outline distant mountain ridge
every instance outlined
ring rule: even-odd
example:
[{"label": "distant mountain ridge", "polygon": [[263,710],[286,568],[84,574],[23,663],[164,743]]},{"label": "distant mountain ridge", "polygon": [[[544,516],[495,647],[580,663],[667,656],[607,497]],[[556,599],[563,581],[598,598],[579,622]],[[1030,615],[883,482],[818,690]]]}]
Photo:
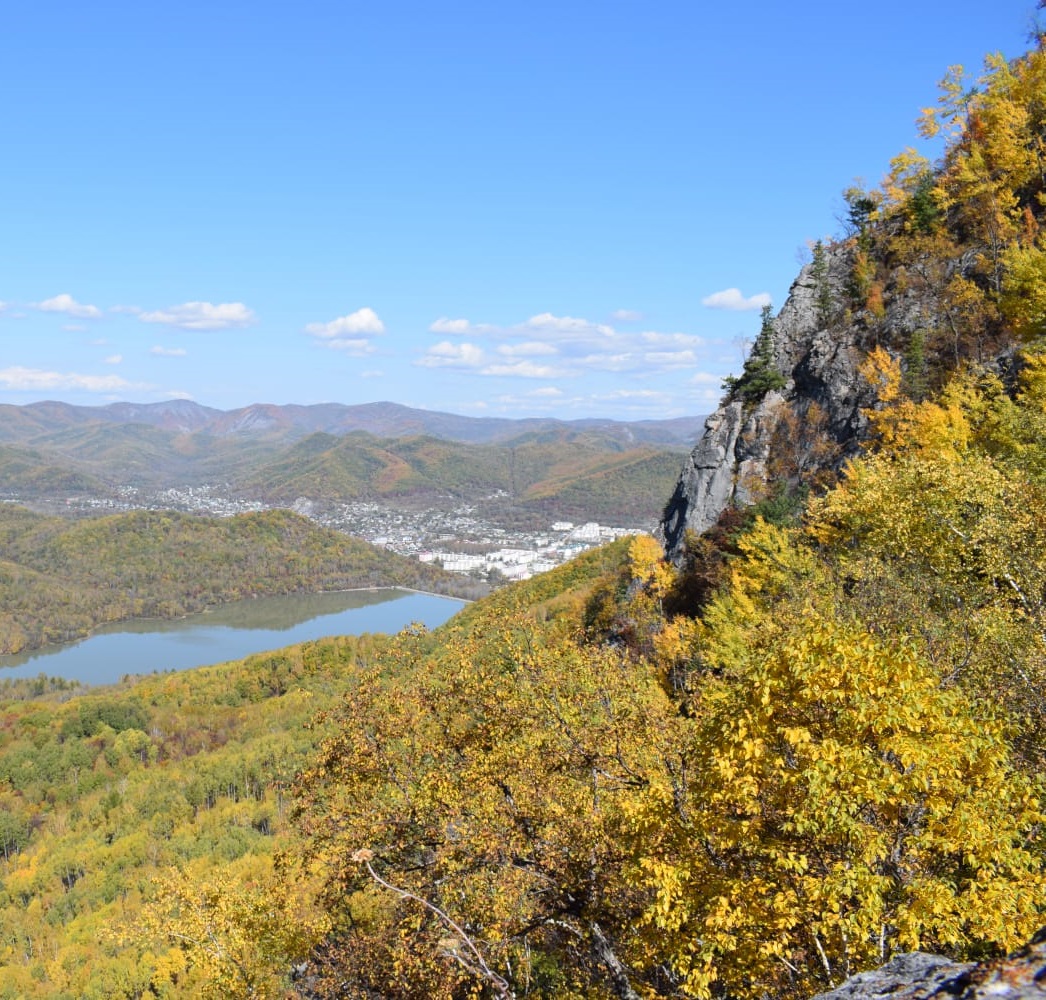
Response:
[{"label": "distant mountain ridge", "polygon": [[302,500],[327,506],[364,501],[430,509],[467,502],[500,523],[533,524],[554,520],[596,521],[620,527],[654,523],[685,456],[697,437],[702,418],[644,421],[473,418],[414,409],[393,403],[293,405],[258,404],[226,412],[181,399],[151,404],[117,403],[96,408],[49,401],[20,406],[0,405],[0,495],[2,499],[48,506],[76,501],[123,503],[131,493],[150,505],[169,503],[161,492],[206,486],[225,499],[288,507]]},{"label": "distant mountain ridge", "polygon": [[704,415],[661,420],[622,421],[596,418],[581,419],[472,417],[437,411],[430,411],[390,402],[355,404],[328,403],[307,405],[259,403],[227,411],[205,406],[189,400],[178,399],[144,404],[121,402],[100,406],[79,406],[51,400],[22,405],[0,404],[0,440],[28,442],[35,433],[45,434],[72,427],[99,423],[147,425],[175,433],[212,435],[216,437],[277,435],[295,438],[319,432],[340,436],[361,431],[385,438],[423,435],[465,443],[481,444],[502,442],[527,434],[566,430],[595,432],[626,445],[651,445],[661,447],[691,447],[701,432]]}]

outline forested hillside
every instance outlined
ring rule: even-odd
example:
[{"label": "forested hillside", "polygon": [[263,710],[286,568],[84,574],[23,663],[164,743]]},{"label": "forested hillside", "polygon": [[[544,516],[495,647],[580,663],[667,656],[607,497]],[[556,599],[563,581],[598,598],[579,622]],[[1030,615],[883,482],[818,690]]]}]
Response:
[{"label": "forested hillside", "polygon": [[[64,682],[12,681],[0,686],[0,998],[238,997],[283,995],[291,968],[332,927],[294,822],[293,785],[333,721],[323,718],[362,677],[385,676],[391,691],[412,672],[418,657],[439,648],[443,635],[412,630],[399,639],[369,636],[322,640],[224,665],[155,677],[75,697]],[[626,545],[592,552],[511,594],[512,603],[529,605],[556,594],[555,602],[577,601],[601,574],[620,568]]]},{"label": "forested hillside", "polygon": [[[790,409],[793,438],[769,433],[774,461],[748,467],[750,505],[728,505],[707,533],[681,533],[673,562],[650,535],[634,536],[473,604],[434,633],[413,628],[394,638],[329,641],[76,699],[43,683],[12,686],[0,708],[0,996],[41,997],[564,998],[805,998],[901,951],[928,950],[968,959],[998,954],[1025,942],[1046,920],[1046,243],[1046,52],[1039,44],[1012,65],[993,58],[973,91],[952,72],[927,127],[953,130],[939,166],[903,154],[880,190],[850,192],[852,230],[822,251],[835,269],[807,298],[824,306],[815,343],[842,344],[863,401],[844,447],[830,419]],[[771,336],[727,394],[744,416],[784,389],[782,355]]]},{"label": "forested hillside", "polygon": [[[368,662],[385,639],[362,637],[320,641],[228,665],[146,679],[135,684],[70,699],[61,683],[9,682],[0,693],[0,997],[103,998],[157,996],[276,996],[286,954],[299,952],[327,923],[309,899],[307,881],[275,890],[274,851],[286,843],[292,778],[318,735],[307,723],[349,683],[356,663]],[[165,941],[169,908],[177,906],[182,919],[208,920],[211,905],[231,918],[214,939],[220,970],[243,968],[245,980],[212,976],[210,966],[191,970],[181,947],[189,938]],[[207,948],[203,923],[186,933]]]},{"label": "forested hillside", "polygon": [[11,653],[81,637],[100,624],[136,617],[172,618],[245,597],[379,586],[396,586],[428,590],[453,596],[474,597],[486,591],[480,585],[321,527],[285,509],[240,515],[230,518],[206,518],[168,512],[137,511],[77,521],[45,517],[9,504],[0,504],[0,653]]},{"label": "forested hillside", "polygon": [[652,522],[678,470],[681,453],[647,447],[612,448],[599,436],[550,434],[525,436],[505,445],[469,445],[422,436],[384,442],[359,433],[338,438],[327,434],[313,434],[234,482],[239,493],[287,504],[302,496],[322,502],[367,499],[441,504],[446,497],[469,500],[499,520],[513,511],[538,515],[536,524],[544,528],[552,519],[598,519],[618,525]]},{"label": "forested hillside", "polygon": [[[334,420],[332,429],[307,432],[287,419],[253,423],[242,429],[187,422],[186,428],[148,422],[150,408],[125,405],[118,412],[141,422],[120,422],[88,409],[40,403],[35,407],[0,407],[0,496],[60,511],[62,501],[105,498],[125,505],[130,495],[159,507],[163,490],[205,486],[222,497],[279,506],[303,499],[322,506],[360,501],[409,506],[476,505],[489,520],[547,528],[548,520],[598,520],[618,526],[653,525],[678,469],[681,453],[692,444],[698,420],[631,424],[609,422],[491,421],[500,432],[493,440],[460,440],[435,436],[442,423],[433,416],[433,428],[422,434],[415,428],[425,413],[399,408],[414,416],[409,435],[383,438],[362,430],[347,432]],[[168,409],[150,415],[158,420]]]},{"label": "forested hillside", "polygon": [[667,565],[651,538],[634,539],[626,566],[581,594],[512,590],[473,607],[432,641],[403,639],[388,652],[396,666],[365,671],[330,720],[337,726],[296,782],[303,852],[320,877],[322,910],[332,923],[312,955],[310,990],[321,996],[460,997],[479,984],[493,997],[808,996],[906,949],[976,957],[1014,948],[1039,928],[1046,905],[1043,823],[1046,534],[1046,355],[1028,354],[1013,394],[989,374],[955,375],[937,400],[919,403],[894,395],[901,372],[882,352],[869,368],[887,402],[873,417],[878,448],[853,464],[844,482],[810,504],[801,525],[737,511],[718,533],[694,541],[682,571]]}]

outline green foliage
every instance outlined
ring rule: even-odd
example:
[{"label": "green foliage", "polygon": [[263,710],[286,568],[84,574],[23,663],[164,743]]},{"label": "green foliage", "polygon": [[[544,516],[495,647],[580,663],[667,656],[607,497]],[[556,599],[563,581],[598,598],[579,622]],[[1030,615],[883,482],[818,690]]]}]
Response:
[{"label": "green foliage", "polygon": [[917,173],[907,208],[910,223],[915,232],[924,235],[930,235],[935,231],[943,220],[944,214],[941,209],[936,191],[936,179],[932,171],[927,169]]},{"label": "green foliage", "polygon": [[762,308],[760,331],[739,377],[727,379],[725,385],[731,396],[750,404],[760,401],[768,392],[784,388],[786,379],[779,369],[775,355],[775,343],[773,322],[770,305]]},{"label": "green foliage", "polygon": [[831,322],[833,310],[833,299],[830,281],[829,268],[827,253],[823,241],[819,240],[813,245],[810,272],[813,284],[817,320],[819,328],[827,328]]},{"label": "green foliage", "polygon": [[82,698],[77,703],[75,716],[68,716],[61,730],[63,738],[93,736],[104,728],[111,729],[115,734],[130,729],[143,730],[148,727],[149,719],[148,712],[139,704],[122,699],[116,700],[93,698]]},{"label": "green foliage", "polygon": [[879,208],[881,196],[878,192],[865,190],[860,184],[855,184],[843,192],[843,197],[847,207],[845,223],[848,235],[855,236],[860,240],[865,236]]},{"label": "green foliage", "polygon": [[746,524],[750,525],[758,518],[776,525],[787,525],[797,522],[803,511],[808,493],[805,488],[789,489],[787,482],[778,480],[773,486],[768,495],[755,503],[745,510]]}]

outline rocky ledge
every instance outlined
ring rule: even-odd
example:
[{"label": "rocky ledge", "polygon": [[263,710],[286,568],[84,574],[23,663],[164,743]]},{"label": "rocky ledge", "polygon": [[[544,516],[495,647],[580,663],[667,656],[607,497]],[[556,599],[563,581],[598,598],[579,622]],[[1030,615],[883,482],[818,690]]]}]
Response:
[{"label": "rocky ledge", "polygon": [[818,995],[814,1000],[928,1000],[935,997],[944,1000],[1042,1000],[1046,995],[1046,927],[1021,950],[1005,958],[978,963],[960,963],[940,956],[918,952],[899,955],[879,969],[854,975],[835,990]]},{"label": "rocky ledge", "polygon": [[[866,409],[875,405],[875,392],[858,371],[877,335],[862,318],[841,310],[853,264],[851,247],[840,244],[825,249],[821,271],[810,263],[802,268],[781,311],[773,318],[767,364],[778,373],[777,385],[760,398],[739,398],[735,390],[728,391],[720,407],[707,420],[703,435],[686,461],[673,495],[664,511],[658,534],[671,558],[681,557],[686,532],[700,534],[715,524],[722,511],[731,505],[743,507],[760,499],[760,493],[773,481],[796,483],[808,478],[818,467],[839,466],[857,451],[867,427]],[[895,309],[880,326],[902,339],[914,322],[911,308]],[[825,301],[835,304],[826,310]]]}]

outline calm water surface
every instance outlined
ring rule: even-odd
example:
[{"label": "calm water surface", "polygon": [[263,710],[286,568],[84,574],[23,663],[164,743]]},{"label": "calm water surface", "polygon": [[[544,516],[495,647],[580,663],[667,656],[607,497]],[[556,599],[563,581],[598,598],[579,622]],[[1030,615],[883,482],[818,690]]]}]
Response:
[{"label": "calm water surface", "polygon": [[370,632],[394,633],[415,621],[433,628],[443,623],[464,605],[459,600],[398,590],[379,590],[259,598],[237,602],[212,611],[172,621],[136,620],[103,626],[87,638],[75,643],[44,647],[29,653],[0,657],[0,679],[44,675],[95,684],[112,684],[126,675],[181,670],[243,658],[252,654],[332,635],[355,635]]}]

